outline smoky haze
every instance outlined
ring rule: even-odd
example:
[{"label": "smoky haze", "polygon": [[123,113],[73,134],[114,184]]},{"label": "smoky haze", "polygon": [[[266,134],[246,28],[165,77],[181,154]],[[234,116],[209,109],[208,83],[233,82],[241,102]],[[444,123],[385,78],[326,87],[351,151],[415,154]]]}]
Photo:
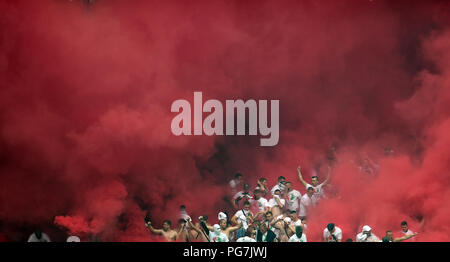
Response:
[{"label": "smoky haze", "polygon": [[[272,187],[280,174],[293,182],[293,187],[305,193],[297,177],[297,165],[302,166],[305,179],[309,182],[314,169],[324,179],[327,164],[332,165],[331,185],[326,189],[331,197],[321,202],[308,219],[308,240],[318,242],[327,223],[333,222],[344,230],[344,238],[353,237],[367,223],[379,237],[388,229],[399,231],[401,221],[406,219],[421,241],[450,241],[448,222],[450,207],[445,201],[450,199],[450,51],[449,4],[445,1],[237,1],[140,1],[99,0],[90,5],[77,1],[12,1],[0,0],[0,233],[10,240],[25,240],[34,229],[40,228],[55,240],[64,240],[67,232],[106,241],[159,241],[146,231],[143,220],[147,213],[158,228],[166,217],[176,224],[179,206],[185,204],[192,217],[208,214],[214,222],[218,211],[232,209],[223,201],[228,191],[228,182],[237,171],[255,187],[257,177],[266,177]],[[177,99],[192,101],[193,91],[201,91],[205,99],[280,100],[280,133],[278,146],[260,148],[258,136],[174,136],[170,131],[171,121],[176,114],[170,112],[170,104]],[[372,174],[359,170],[366,157],[378,165],[378,171]]]}]

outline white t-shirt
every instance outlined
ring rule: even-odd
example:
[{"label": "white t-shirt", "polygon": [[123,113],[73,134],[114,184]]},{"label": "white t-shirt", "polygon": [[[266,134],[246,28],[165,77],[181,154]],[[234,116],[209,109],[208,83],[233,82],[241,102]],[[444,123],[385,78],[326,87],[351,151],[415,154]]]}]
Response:
[{"label": "white t-shirt", "polygon": [[338,242],[333,239],[332,235],[334,235],[337,240],[342,240],[342,230],[338,227],[335,226],[334,232],[332,233],[329,232],[327,228],[324,229],[323,234],[324,239],[327,239],[328,242]]},{"label": "white t-shirt", "polygon": [[311,198],[306,194],[305,194],[301,197],[300,202],[300,206],[299,215],[300,217],[304,217],[307,216],[307,208],[308,208],[314,205],[314,203],[313,198]]},{"label": "white t-shirt", "polygon": [[314,194],[313,196],[318,200],[324,196],[323,183],[320,184],[316,186],[310,185],[312,184],[307,184],[305,187],[306,191],[309,187],[312,187],[314,190]]},{"label": "white t-shirt", "polygon": [[381,241],[378,237],[373,234],[370,235],[372,236],[367,237],[366,235],[361,232],[362,233],[357,234],[356,238],[356,242],[381,242]]},{"label": "white t-shirt", "polygon": [[237,187],[241,182],[238,180],[234,179],[229,182],[229,184],[233,195],[234,194],[237,192]]},{"label": "white t-shirt", "polygon": [[287,203],[287,208],[290,210],[297,210],[299,206],[299,200],[302,196],[300,192],[296,190],[291,190],[287,195],[288,202]]},{"label": "white t-shirt", "polygon": [[296,219],[298,220],[296,221],[291,220],[290,225],[290,226],[294,226],[294,227],[298,226],[302,226],[302,223],[300,219]]},{"label": "white t-shirt", "polygon": [[[403,235],[407,236],[408,235],[412,235],[415,233],[409,229],[408,230],[407,232],[402,231],[404,230],[400,231],[404,234]],[[405,241],[409,242],[413,242],[415,241],[415,237],[413,237],[407,240]]]},{"label": "white t-shirt", "polygon": [[407,232],[405,232],[402,230],[401,232],[405,235],[411,235],[415,233],[413,232],[409,229],[408,228]]},{"label": "white t-shirt", "polygon": [[236,212],[235,215],[237,217],[237,221],[240,223],[242,223],[242,228],[246,230],[247,230],[249,221],[248,216],[250,213],[250,211],[240,210]]},{"label": "white t-shirt", "polygon": [[[273,198],[269,200],[268,205],[271,208],[275,206],[278,206],[277,200],[276,202],[274,198]],[[284,200],[286,199],[283,199],[279,198],[280,201],[283,206],[284,206],[286,201]]]},{"label": "white t-shirt", "polygon": [[251,204],[254,204],[252,203],[257,202],[258,208],[258,212],[260,212],[264,211],[267,206],[268,206],[268,202],[266,198],[261,197],[257,200],[251,200]]},{"label": "white t-shirt", "polygon": [[236,242],[256,242],[256,240],[250,237],[246,236],[242,237],[236,240]]},{"label": "white t-shirt", "polygon": [[180,210],[179,217],[180,218],[186,220],[188,220],[189,216],[185,210]]},{"label": "white t-shirt", "polygon": [[229,242],[227,235],[221,232],[218,234],[213,231],[210,231],[209,236],[211,242]]},{"label": "white t-shirt", "polygon": [[295,234],[290,237],[288,242],[307,242],[307,239],[305,234],[302,234],[301,238],[298,238],[296,234]]}]

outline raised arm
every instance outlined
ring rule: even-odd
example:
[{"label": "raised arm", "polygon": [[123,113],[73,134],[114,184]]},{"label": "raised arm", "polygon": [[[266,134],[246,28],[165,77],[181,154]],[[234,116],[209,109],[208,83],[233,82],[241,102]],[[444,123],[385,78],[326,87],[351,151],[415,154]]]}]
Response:
[{"label": "raised arm", "polygon": [[242,227],[242,223],[238,223],[238,225],[236,226],[232,226],[228,228],[228,231],[231,233],[241,228]]},{"label": "raised arm", "polygon": [[214,230],[213,226],[210,225],[205,223],[205,225],[208,229],[210,231],[214,231]]},{"label": "raised arm", "polygon": [[298,172],[298,176],[301,183],[306,187],[308,183],[304,180],[301,172],[301,166],[298,166],[297,170]]},{"label": "raised arm", "polygon": [[232,223],[236,225],[240,223],[237,222],[237,217],[238,216],[234,215],[231,220]]},{"label": "raised arm", "polygon": [[193,224],[191,219],[188,219],[188,225],[195,231],[200,234],[202,233],[200,229],[198,228]]},{"label": "raised arm", "polygon": [[239,194],[237,194],[233,197],[232,204],[235,209],[239,209],[239,201],[243,198],[237,195]]},{"label": "raised arm", "polygon": [[152,233],[160,235],[163,234],[164,231],[161,229],[157,229],[153,228],[150,221],[148,221],[145,225]]},{"label": "raised arm", "polygon": [[415,234],[406,235],[402,237],[396,238],[392,241],[394,242],[400,242],[411,238],[417,235],[419,233],[413,233]]},{"label": "raised arm", "polygon": [[323,183],[321,184],[324,186],[329,182],[331,173],[331,167],[329,166],[327,166],[328,170],[327,177]]},{"label": "raised arm", "polygon": [[213,226],[210,225],[204,220],[203,219],[201,216],[202,219],[200,219],[200,223],[205,230],[205,232],[207,228],[209,231],[214,231]]}]

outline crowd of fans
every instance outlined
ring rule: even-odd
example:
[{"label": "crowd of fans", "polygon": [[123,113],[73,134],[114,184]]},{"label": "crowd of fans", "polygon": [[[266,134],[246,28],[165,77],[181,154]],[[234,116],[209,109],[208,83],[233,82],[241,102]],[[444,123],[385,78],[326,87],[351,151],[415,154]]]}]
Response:
[{"label": "crowd of fans", "polygon": [[[258,178],[255,188],[251,189],[250,184],[244,182],[243,175],[238,172],[230,182],[229,180],[230,195],[228,199],[232,210],[231,215],[224,211],[217,213],[217,224],[210,223],[207,215],[199,216],[195,223],[188,213],[184,205],[180,206],[178,226],[174,229],[170,220],[164,220],[161,229],[155,228],[149,217],[145,217],[145,226],[152,234],[161,236],[162,241],[200,242],[307,242],[308,228],[307,223],[308,213],[320,203],[322,199],[326,198],[325,189],[330,179],[331,169],[328,165],[326,178],[321,182],[316,174],[312,175],[310,182],[305,181],[299,165],[297,169],[299,181],[304,188],[305,194],[293,188],[293,183],[282,176],[278,177],[277,184],[269,189],[266,178]],[[343,230],[338,226],[331,222],[324,226],[322,237],[323,242],[398,242],[410,239],[413,241],[417,233],[409,229],[406,221],[400,223],[401,230],[396,238],[391,230],[387,230],[385,236],[380,238],[372,232],[372,228],[368,225],[363,226],[360,232],[353,238],[343,239]],[[29,238],[27,242],[50,242],[49,236],[37,229]],[[363,161],[359,171],[373,175],[378,167],[373,162]],[[76,236],[69,236],[66,242],[80,242],[80,238]]]},{"label": "crowd of fans", "polygon": [[[179,241],[230,242],[307,242],[308,229],[307,224],[308,211],[318,205],[322,198],[326,198],[324,190],[330,178],[331,170],[328,166],[328,174],[324,181],[320,183],[317,175],[312,175],[310,184],[304,179],[300,167],[298,167],[298,177],[307,192],[303,195],[293,188],[292,182],[288,181],[282,176],[278,177],[278,183],[269,189],[266,178],[259,178],[256,186],[252,191],[249,184],[243,182],[243,176],[239,173],[229,182],[232,198],[232,205],[236,211],[231,217],[225,212],[218,213],[218,224],[210,224],[206,215],[198,217],[198,222],[194,223],[192,219],[187,213],[184,205],[180,207],[180,216],[177,230],[172,229],[171,221],[165,220],[161,229],[155,229],[149,219],[145,220],[145,226],[154,234],[161,235],[168,241]],[[401,236],[395,239],[391,230],[386,231],[386,235],[381,239],[372,233],[372,228],[368,225],[363,226],[360,233],[356,235],[354,240],[350,237],[344,242],[398,242],[413,238],[418,234],[408,228],[408,223],[404,220],[401,224]],[[343,237],[342,229],[333,223],[329,223],[323,230],[323,242],[343,242]],[[242,191],[236,191],[241,187]]]}]

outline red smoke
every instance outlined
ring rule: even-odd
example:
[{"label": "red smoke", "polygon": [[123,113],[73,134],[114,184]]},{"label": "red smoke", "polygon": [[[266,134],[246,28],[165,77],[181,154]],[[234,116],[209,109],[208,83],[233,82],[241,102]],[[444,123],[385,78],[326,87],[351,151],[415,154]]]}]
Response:
[{"label": "red smoke", "polygon": [[[327,190],[339,196],[322,202],[309,219],[308,239],[318,241],[326,223],[334,222],[344,230],[344,238],[353,237],[364,224],[369,224],[380,238],[387,229],[399,231],[401,220],[407,220],[423,241],[450,241],[450,207],[445,201],[450,198],[450,51],[449,4],[445,1],[224,1],[133,1],[99,0],[90,5],[75,1],[1,1],[0,5],[0,231],[11,240],[24,240],[37,227],[56,232],[54,223],[70,232],[87,238],[93,234],[103,241],[158,241],[145,230],[143,219],[148,211],[156,226],[168,217],[176,225],[178,206],[184,203],[193,218],[205,213],[214,221],[218,211],[227,207],[223,200],[229,179],[239,170],[254,187],[257,177],[267,177],[272,186],[280,174],[294,182],[294,187],[305,193],[297,178],[296,167],[302,164],[308,181],[312,169],[321,165],[319,175],[323,179],[331,145],[336,148],[331,184]],[[193,100],[193,91],[202,91],[205,99],[280,99],[280,141],[276,147],[259,147],[259,137],[215,137],[173,136],[169,125],[174,115],[169,108],[175,99]],[[356,166],[366,155],[380,166],[377,175],[362,174]],[[65,234],[55,233],[54,240],[64,240]],[[394,154],[383,154],[386,147],[394,149]]]}]

